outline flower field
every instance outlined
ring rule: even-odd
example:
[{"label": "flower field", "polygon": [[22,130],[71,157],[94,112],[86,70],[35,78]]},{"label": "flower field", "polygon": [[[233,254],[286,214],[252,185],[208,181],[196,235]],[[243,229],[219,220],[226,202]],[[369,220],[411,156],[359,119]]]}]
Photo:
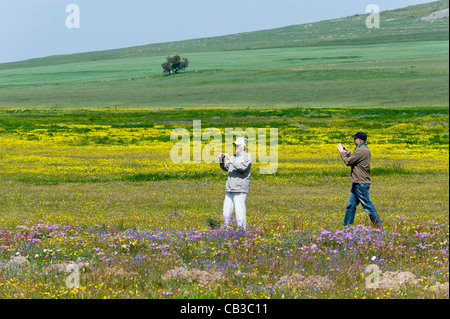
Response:
[{"label": "flower field", "polygon": [[[448,298],[449,189],[448,184],[449,156],[448,108],[426,108],[229,110],[181,109],[172,110],[114,109],[0,109],[0,298],[327,298]],[[200,120],[203,128],[214,127],[223,132],[227,128],[279,128],[278,171],[270,175],[259,174],[259,168],[268,164],[258,162],[252,163],[252,182],[247,204],[247,230],[219,228],[227,175],[214,163],[172,163],[169,153],[175,142],[170,140],[170,132],[179,126],[192,132],[192,120]],[[371,197],[384,223],[382,228],[372,228],[367,214],[359,206],[354,226],[343,229],[342,223],[350,188],[349,169],[343,163],[336,148],[339,142],[353,150],[351,135],[360,130],[367,132],[372,153],[372,176]],[[68,265],[76,265],[79,283],[74,288],[66,281],[74,275],[66,272]],[[374,264],[380,272],[365,269]]]}]

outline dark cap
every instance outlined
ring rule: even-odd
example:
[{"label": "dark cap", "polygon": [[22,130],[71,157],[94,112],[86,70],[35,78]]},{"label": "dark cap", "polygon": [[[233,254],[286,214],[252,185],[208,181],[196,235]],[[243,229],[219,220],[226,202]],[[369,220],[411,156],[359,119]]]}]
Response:
[{"label": "dark cap", "polygon": [[358,132],[355,134],[351,136],[355,139],[358,138],[364,141],[368,140],[367,139],[367,137],[366,133],[362,132]]}]

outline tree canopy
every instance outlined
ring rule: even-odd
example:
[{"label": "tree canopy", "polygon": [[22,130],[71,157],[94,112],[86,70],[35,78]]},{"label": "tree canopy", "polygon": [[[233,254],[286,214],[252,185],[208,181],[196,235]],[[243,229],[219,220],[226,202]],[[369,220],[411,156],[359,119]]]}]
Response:
[{"label": "tree canopy", "polygon": [[166,58],[168,60],[162,64],[161,65],[164,71],[162,72],[166,75],[169,75],[176,74],[181,70],[186,69],[184,68],[188,67],[189,62],[187,58],[180,58],[180,56],[178,55],[174,55],[176,56],[170,57],[170,56]]}]

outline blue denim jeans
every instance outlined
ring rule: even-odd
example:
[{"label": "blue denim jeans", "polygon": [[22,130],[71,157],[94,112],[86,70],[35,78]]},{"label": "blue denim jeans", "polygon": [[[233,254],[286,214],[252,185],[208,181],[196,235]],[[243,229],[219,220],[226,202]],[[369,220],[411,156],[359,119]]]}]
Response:
[{"label": "blue denim jeans", "polygon": [[360,202],[365,211],[369,214],[372,223],[381,223],[381,220],[373,204],[370,199],[369,193],[370,183],[366,183],[360,184],[353,183],[350,196],[348,200],[347,205],[344,221],[344,226],[354,223],[354,220],[357,206]]}]

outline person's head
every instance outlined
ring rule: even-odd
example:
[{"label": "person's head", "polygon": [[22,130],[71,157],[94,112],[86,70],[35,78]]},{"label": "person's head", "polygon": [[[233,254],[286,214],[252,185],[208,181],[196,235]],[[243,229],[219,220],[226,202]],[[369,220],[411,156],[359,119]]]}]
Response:
[{"label": "person's head", "polygon": [[246,150],[247,141],[246,138],[242,137],[238,137],[235,142],[233,142],[234,147],[235,145],[235,149],[236,153],[239,153],[245,150]]},{"label": "person's head", "polygon": [[362,143],[367,141],[367,137],[366,133],[362,132],[358,132],[355,134],[351,136],[354,138],[354,142],[356,146],[357,146]]}]

